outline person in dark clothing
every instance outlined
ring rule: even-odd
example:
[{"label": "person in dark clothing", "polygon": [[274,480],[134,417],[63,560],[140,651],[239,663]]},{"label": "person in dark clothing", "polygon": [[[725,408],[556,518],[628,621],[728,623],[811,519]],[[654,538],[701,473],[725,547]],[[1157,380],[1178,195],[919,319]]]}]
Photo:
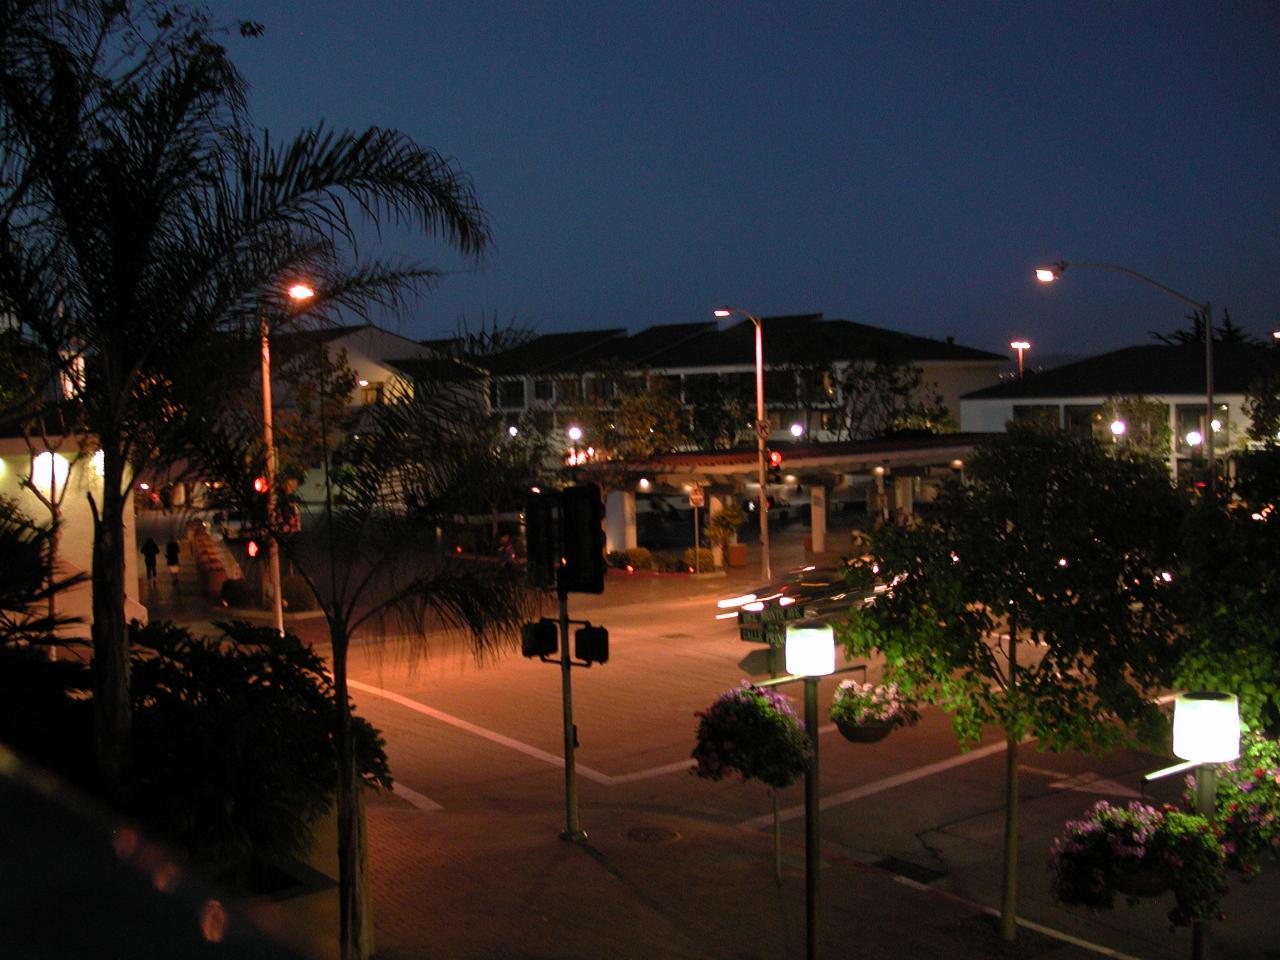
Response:
[{"label": "person in dark clothing", "polygon": [[165,551],[167,567],[172,579],[174,585],[177,586],[180,566],[180,546],[176,539],[171,537],[166,546]]},{"label": "person in dark clothing", "polygon": [[148,581],[155,582],[157,575],[157,559],[160,549],[154,539],[149,537],[144,543],[141,549],[144,558],[146,570],[146,574]]}]

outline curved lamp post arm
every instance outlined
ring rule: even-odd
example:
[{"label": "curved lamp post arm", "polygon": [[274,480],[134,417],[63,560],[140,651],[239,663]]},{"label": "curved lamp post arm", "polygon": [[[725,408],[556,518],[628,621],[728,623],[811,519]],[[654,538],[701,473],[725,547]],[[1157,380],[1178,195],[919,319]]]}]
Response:
[{"label": "curved lamp post arm", "polygon": [[761,551],[761,573],[766,583],[772,579],[769,546],[766,444],[769,433],[769,423],[766,418],[764,394],[764,371],[762,321],[759,317],[739,307],[724,307],[713,310],[714,316],[723,319],[738,313],[750,320],[754,326],[756,407],[755,433],[757,438],[759,501],[758,505]]},{"label": "curved lamp post arm", "polygon": [[1049,267],[1036,269],[1036,276],[1043,282],[1051,282],[1057,279],[1070,267],[1108,270],[1126,275],[1157,289],[1203,313],[1204,318],[1206,397],[1205,450],[1208,467],[1208,489],[1211,496],[1215,493],[1216,481],[1216,459],[1214,451],[1214,427],[1213,325],[1211,301],[1198,301],[1140,272],[1124,266],[1105,262],[1074,263],[1062,260]]}]

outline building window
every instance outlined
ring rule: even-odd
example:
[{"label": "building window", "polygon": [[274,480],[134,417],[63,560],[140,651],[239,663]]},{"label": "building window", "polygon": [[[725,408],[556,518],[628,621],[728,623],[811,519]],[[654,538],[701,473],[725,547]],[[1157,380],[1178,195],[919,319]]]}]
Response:
[{"label": "building window", "polygon": [[492,381],[491,390],[491,400],[498,408],[522,408],[524,404],[524,381],[518,380],[502,380]]},{"label": "building window", "polygon": [[567,378],[556,381],[556,400],[562,402],[575,402],[581,399],[581,384],[577,378]]},{"label": "building window", "polygon": [[1064,428],[1070,433],[1084,437],[1103,437],[1104,426],[1101,421],[1101,405],[1067,405],[1063,407]]},{"label": "building window", "polygon": [[554,388],[553,381],[549,379],[536,379],[533,385],[534,399],[542,401],[551,401],[554,397]]},{"label": "building window", "polygon": [[371,405],[382,404],[385,399],[384,385],[381,381],[372,383],[367,383],[361,387],[361,396],[363,405]]},{"label": "building window", "polygon": [[1016,423],[1032,422],[1044,424],[1054,427],[1060,427],[1060,413],[1057,404],[1014,404],[1012,421]]}]

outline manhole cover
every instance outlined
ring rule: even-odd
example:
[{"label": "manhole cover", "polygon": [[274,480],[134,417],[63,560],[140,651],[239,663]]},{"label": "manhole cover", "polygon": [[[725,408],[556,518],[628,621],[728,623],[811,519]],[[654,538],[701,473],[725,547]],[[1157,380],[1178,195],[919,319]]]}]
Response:
[{"label": "manhole cover", "polygon": [[927,885],[947,875],[943,872],[926,867],[896,857],[890,856],[876,862],[875,866],[919,883]]},{"label": "manhole cover", "polygon": [[628,830],[626,835],[629,840],[642,843],[665,844],[677,842],[681,838],[679,833],[662,828],[644,827],[635,827]]}]

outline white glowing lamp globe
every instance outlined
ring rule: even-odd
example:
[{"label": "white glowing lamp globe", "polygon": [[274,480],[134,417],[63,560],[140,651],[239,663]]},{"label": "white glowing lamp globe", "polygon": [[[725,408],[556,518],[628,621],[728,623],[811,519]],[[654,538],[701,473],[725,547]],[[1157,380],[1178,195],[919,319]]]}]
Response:
[{"label": "white glowing lamp globe", "polygon": [[833,628],[828,625],[788,626],[786,630],[785,651],[785,666],[788,673],[797,676],[825,676],[833,673],[835,669],[835,645]]},{"label": "white glowing lamp globe", "polygon": [[1203,691],[1179,693],[1176,699],[1173,724],[1173,753],[1180,758],[1195,763],[1221,763],[1236,759],[1239,755],[1240,723],[1237,697],[1232,694]]}]

